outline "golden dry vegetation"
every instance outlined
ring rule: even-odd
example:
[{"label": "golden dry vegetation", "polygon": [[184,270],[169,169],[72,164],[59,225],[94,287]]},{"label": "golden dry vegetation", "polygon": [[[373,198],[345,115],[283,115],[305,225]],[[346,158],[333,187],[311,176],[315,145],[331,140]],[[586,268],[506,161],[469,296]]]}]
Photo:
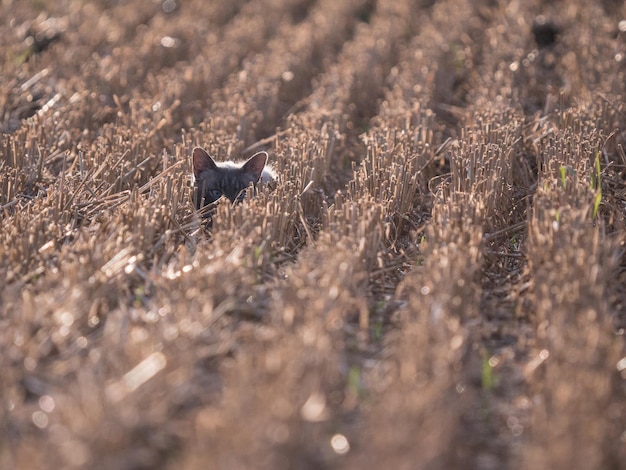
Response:
[{"label": "golden dry vegetation", "polygon": [[[626,463],[626,255],[626,6],[620,0],[252,0],[34,1],[2,0],[0,18],[0,468],[5,469],[523,469],[618,469]],[[265,148],[280,178],[277,187],[239,205],[220,204],[210,224],[193,210],[190,153],[199,144],[218,159],[241,159]]]}]

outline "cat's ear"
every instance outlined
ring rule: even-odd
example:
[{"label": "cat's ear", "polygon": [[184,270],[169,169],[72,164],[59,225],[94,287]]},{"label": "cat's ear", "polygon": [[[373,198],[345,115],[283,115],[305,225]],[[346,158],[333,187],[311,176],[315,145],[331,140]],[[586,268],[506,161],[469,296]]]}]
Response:
[{"label": "cat's ear", "polygon": [[205,150],[199,147],[195,147],[193,151],[193,168],[194,174],[197,178],[203,172],[210,169],[215,169],[218,167],[214,161]]},{"label": "cat's ear", "polygon": [[253,175],[257,181],[260,179],[267,161],[268,157],[267,152],[263,151],[257,153],[251,157],[245,162],[243,166],[243,170]]}]

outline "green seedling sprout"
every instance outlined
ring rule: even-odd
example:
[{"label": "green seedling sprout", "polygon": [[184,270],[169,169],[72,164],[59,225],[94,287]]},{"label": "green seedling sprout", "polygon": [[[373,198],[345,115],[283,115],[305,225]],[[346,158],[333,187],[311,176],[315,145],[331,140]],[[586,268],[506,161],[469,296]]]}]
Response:
[{"label": "green seedling sprout", "polygon": [[561,184],[563,189],[566,189],[566,180],[567,168],[565,165],[561,165],[560,168]]},{"label": "green seedling sprout", "polygon": [[594,174],[591,179],[591,189],[596,192],[594,203],[592,218],[595,219],[597,218],[598,212],[602,197],[601,180],[601,171],[600,156],[600,152],[596,152]]},{"label": "green seedling sprout", "polygon": [[355,395],[360,397],[363,392],[363,388],[361,378],[361,369],[357,366],[351,366],[349,370],[348,379],[348,387]]},{"label": "green seedling sprout", "polygon": [[485,349],[481,349],[482,363],[482,367],[481,384],[484,391],[489,391],[493,388],[494,384],[494,380],[493,373],[491,365],[489,361],[489,357]]}]

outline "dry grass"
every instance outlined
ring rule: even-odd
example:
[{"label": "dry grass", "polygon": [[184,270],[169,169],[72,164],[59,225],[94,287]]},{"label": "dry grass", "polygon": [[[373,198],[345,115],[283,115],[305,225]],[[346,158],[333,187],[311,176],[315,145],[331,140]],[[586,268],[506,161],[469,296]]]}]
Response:
[{"label": "dry grass", "polygon": [[[304,0],[113,2],[7,2],[1,6],[0,151],[0,373],[0,468],[228,468],[473,468],[619,468],[626,459],[625,355],[626,106],[626,10],[622,2],[571,2]],[[265,148],[280,180],[238,206],[219,204],[210,224],[194,210],[189,151],[200,144],[219,159],[241,159]],[[557,34],[552,44],[536,36],[539,25]]]}]

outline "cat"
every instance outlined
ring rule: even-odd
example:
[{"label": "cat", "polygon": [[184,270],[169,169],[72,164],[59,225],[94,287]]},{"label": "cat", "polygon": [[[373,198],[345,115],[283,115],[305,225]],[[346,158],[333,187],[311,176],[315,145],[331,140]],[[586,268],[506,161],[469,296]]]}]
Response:
[{"label": "cat", "polygon": [[192,155],[193,163],[193,169],[197,191],[195,204],[197,211],[209,204],[216,202],[223,196],[229,199],[231,203],[240,202],[245,198],[247,188],[252,184],[255,189],[260,181],[266,184],[276,180],[276,175],[272,168],[267,165],[268,154],[264,151],[258,152],[243,163],[236,163],[229,161],[216,163],[203,148],[195,147]]}]

